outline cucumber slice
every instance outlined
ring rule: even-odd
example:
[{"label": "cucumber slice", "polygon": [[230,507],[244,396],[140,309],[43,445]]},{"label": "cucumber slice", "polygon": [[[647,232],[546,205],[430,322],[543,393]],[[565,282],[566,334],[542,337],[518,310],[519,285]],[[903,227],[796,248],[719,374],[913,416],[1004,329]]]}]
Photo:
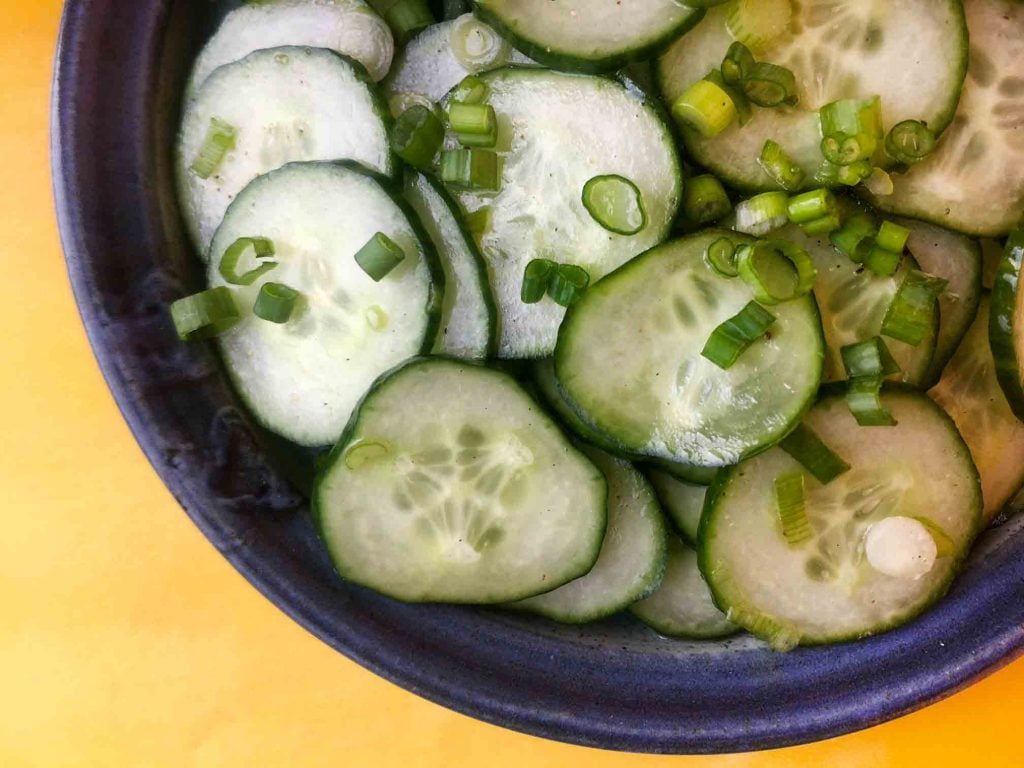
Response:
[{"label": "cucumber slice", "polygon": [[186,100],[191,98],[214,70],[224,65],[244,58],[254,51],[285,46],[298,46],[329,49],[358,61],[375,81],[381,80],[389,70],[394,52],[393,37],[387,24],[362,0],[274,0],[242,5],[226,15],[215,33],[200,52],[194,64],[186,90]]},{"label": "cucumber slice", "polygon": [[653,594],[630,607],[630,612],[643,622],[662,635],[692,639],[716,639],[734,634],[740,629],[728,620],[713,602],[712,595],[699,570],[697,553],[676,536],[670,536],[666,571],[660,586]]},{"label": "cucumber slice", "polygon": [[691,546],[695,546],[704,502],[707,490],[707,486],[691,484],[681,481],[667,472],[655,469],[648,469],[646,473],[663,508],[686,543]]},{"label": "cucumber slice", "polygon": [[668,43],[692,27],[702,16],[701,11],[672,0],[618,0],[614,3],[597,0],[474,0],[476,14],[500,31],[520,51],[545,65],[556,69],[589,73],[608,72],[629,62],[647,59]]},{"label": "cucumber slice", "polygon": [[[847,379],[840,352],[841,347],[879,335],[887,311],[908,271],[919,266],[911,257],[905,257],[898,271],[891,277],[878,276],[848,258],[832,246],[827,235],[808,237],[794,224],[776,232],[777,237],[794,242],[804,248],[813,259],[818,271],[814,291],[821,314],[827,346],[823,382],[831,382]],[[924,383],[928,377],[934,354],[940,319],[938,304],[926,338],[917,347],[888,337],[883,340],[902,370],[892,378],[915,386]]]},{"label": "cucumber slice", "polygon": [[[894,194],[872,198],[872,202],[881,209],[932,221],[940,225],[975,235],[992,236],[1008,233],[1024,213],[1024,5],[1014,0],[965,0],[964,7],[970,32],[970,65],[955,119],[931,156],[901,175],[894,176]],[[912,83],[900,76],[893,81]]]},{"label": "cucumber slice", "polygon": [[315,521],[341,576],[398,599],[413,602],[497,603],[517,600],[551,590],[587,573],[597,560],[606,528],[606,482],[598,469],[572,445],[513,379],[502,373],[455,360],[418,358],[381,378],[370,388],[318,479],[313,498]]},{"label": "cucumber slice", "polygon": [[[968,449],[949,417],[926,396],[907,390],[885,390],[881,401],[899,423],[893,427],[858,428],[842,395],[825,396],[808,414],[806,423],[853,468],[824,487],[806,475],[806,506],[813,538],[799,546],[790,546],[783,537],[774,495],[775,478],[801,470],[798,463],[778,447],[720,474],[709,493],[700,530],[700,567],[726,616],[782,651],[795,645],[840,642],[883,632],[911,620],[944,594],[980,528],[982,505],[980,483]],[[931,571],[917,580],[883,575],[866,562],[864,543],[868,528],[882,519],[914,516],[940,531],[946,540]]]},{"label": "cucumber slice", "polygon": [[[274,241],[276,267],[249,286],[231,286],[245,318],[219,340],[229,374],[241,396],[264,426],[302,446],[330,445],[338,438],[359,398],[380,374],[432,345],[441,302],[437,290],[444,280],[425,239],[402,207],[374,178],[352,167],[325,163],[295,163],[255,180],[232,203],[212,243],[208,279],[211,286],[226,285],[218,267],[222,255],[238,238],[260,236]],[[250,311],[263,283],[280,282],[302,292],[302,302],[294,317],[282,326],[256,318]],[[358,265],[353,256],[377,232],[383,232],[405,251],[404,261],[380,282],[374,282]]]},{"label": "cucumber slice", "polygon": [[981,478],[985,522],[991,521],[1024,484],[1024,424],[1014,415],[997,380],[994,359],[988,340],[990,300],[986,295],[979,305],[976,318],[946,369],[939,383],[928,394],[939,403],[955,422],[970,450]]},{"label": "cucumber slice", "polygon": [[702,255],[714,240],[727,235],[739,243],[752,241],[741,234],[710,230],[653,248],[592,287],[568,313],[560,330],[555,359],[556,376],[570,402],[600,431],[613,437],[624,451],[694,466],[719,467],[733,464],[784,437],[812,403],[820,381],[824,349],[819,315],[812,295],[771,307],[776,319],[766,336],[746,350],[732,367],[724,371],[700,355],[714,328],[738,313],[753,297],[745,281],[722,277],[708,265]]},{"label": "cucumber slice", "polygon": [[445,278],[445,289],[439,329],[432,352],[467,359],[483,359],[491,355],[496,345],[497,323],[495,304],[486,276],[486,269],[473,238],[467,233],[460,220],[456,205],[447,194],[441,184],[432,178],[411,170],[406,173],[404,189],[405,198],[418,216],[439,257]]},{"label": "cucumber slice", "polygon": [[[231,201],[252,179],[292,161],[352,159],[389,176],[396,168],[388,143],[386,111],[360,67],[325,49],[279,48],[254,52],[242,60],[221,67],[207,79],[186,108],[178,138],[177,169],[179,199],[186,226],[200,254],[206,259],[208,246]],[[229,124],[236,130],[236,144],[209,178],[202,178],[190,168],[199,154],[214,118]]]},{"label": "cucumber slice", "polygon": [[1021,364],[1024,359],[1024,292],[1021,288],[1020,278],[1024,253],[1024,238],[1016,232],[1007,244],[997,267],[993,285],[989,339],[994,358],[997,378],[1010,406],[1018,418],[1024,419],[1024,369]]},{"label": "cucumber slice", "polygon": [[[682,130],[686,147],[698,162],[735,186],[747,190],[765,190],[778,188],[757,162],[766,139],[775,139],[806,173],[806,189],[820,186],[813,178],[823,158],[820,151],[821,133],[817,110],[826,104],[844,98],[865,99],[880,95],[885,130],[906,119],[925,120],[932,129],[940,133],[953,118],[967,65],[967,30],[960,0],[890,0],[884,3],[859,0],[810,0],[793,4],[793,15],[788,30],[757,53],[757,59],[789,68],[795,74],[799,104],[796,108],[754,109],[752,119],[743,126],[734,125],[712,139],[704,139],[691,129]],[[733,38],[726,25],[729,5],[709,9],[704,19],[693,30],[670,47],[659,61],[658,71],[662,91],[669,105],[710,70],[719,68]]]},{"label": "cucumber slice", "polygon": [[581,623],[597,620],[614,614],[657,589],[665,570],[667,535],[662,514],[652,490],[646,480],[629,462],[615,458],[594,448],[582,447],[582,451],[604,473],[608,486],[608,519],[607,530],[597,561],[587,574],[553,591],[512,604],[512,608],[529,610],[560,622]]},{"label": "cucumber slice", "polygon": [[[466,77],[474,72],[464,66],[454,55],[450,43],[451,33],[456,21],[447,21],[430,26],[412,39],[395,59],[394,65],[381,86],[390,100],[415,95],[432,102],[438,102]],[[513,50],[507,63],[518,65],[536,65],[534,61]]]},{"label": "cucumber slice", "polygon": [[[481,250],[488,266],[499,309],[501,332],[499,353],[502,357],[531,358],[550,356],[565,309],[547,298],[535,304],[524,304],[520,298],[525,265],[539,257],[581,266],[589,273],[591,284],[635,256],[666,238],[680,200],[682,178],[676,148],[666,125],[642,95],[606,78],[557,73],[546,70],[505,68],[480,76],[489,86],[488,102],[499,116],[498,143],[503,152],[501,191],[458,190],[457,197],[466,212],[490,208],[490,225],[480,237]],[[613,234],[594,221],[580,199],[586,181],[603,174],[617,174],[630,180],[641,190],[648,225],[635,236]]]},{"label": "cucumber slice", "polygon": [[892,220],[911,230],[906,247],[923,271],[948,281],[947,289],[938,297],[939,313],[939,327],[932,362],[924,378],[927,387],[936,383],[956,350],[976,315],[981,292],[982,266],[981,249],[977,241],[955,232],[921,221],[897,218]]}]

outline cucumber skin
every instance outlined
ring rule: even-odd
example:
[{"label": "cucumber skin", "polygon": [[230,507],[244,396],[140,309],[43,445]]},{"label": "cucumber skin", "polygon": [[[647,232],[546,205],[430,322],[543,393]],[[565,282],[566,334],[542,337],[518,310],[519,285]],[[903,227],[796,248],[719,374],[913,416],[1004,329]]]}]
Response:
[{"label": "cucumber skin", "polygon": [[[961,571],[975,540],[985,527],[982,517],[983,504],[980,488],[980,477],[975,466],[972,476],[977,490],[974,506],[976,510],[974,525],[961,552],[954,562],[946,579],[936,587],[932,594],[918,606],[886,624],[879,625],[868,632],[824,638],[801,638],[798,645],[802,647],[821,646],[855,641],[886,632],[908,623],[923,614],[947,593],[952,583]],[[708,576],[711,567],[708,543],[712,535],[716,507],[741,469],[743,463],[721,470],[710,487],[706,496],[697,538],[698,565],[712,593],[713,602],[724,613],[729,614],[730,602],[721,585]],[[914,388],[901,384],[886,383],[882,392],[912,397],[938,413],[961,444],[961,448],[971,467],[974,467],[970,452],[951,417],[934,401]],[[845,397],[845,388],[836,383],[822,388],[822,396],[819,401]],[[747,627],[741,627],[764,641],[769,639],[754,633]]]},{"label": "cucumber skin", "polygon": [[473,0],[473,14],[493,28],[523,54],[549,68],[565,72],[588,74],[600,74],[609,72],[635,61],[643,61],[659,54],[661,50],[694,27],[706,15],[703,9],[697,10],[677,27],[656,38],[628,51],[598,59],[586,59],[570,54],[553,50],[521,36],[509,27],[491,10],[477,0]]},{"label": "cucumber skin", "polygon": [[[310,517],[319,540],[323,543],[332,564],[339,576],[350,582],[371,590],[379,594],[383,594],[370,585],[364,584],[346,574],[343,564],[338,561],[328,545],[323,525],[323,510],[319,491],[322,482],[336,462],[343,459],[345,449],[360,425],[362,409],[368,399],[392,378],[408,368],[445,361],[460,366],[478,368],[489,372],[497,377],[504,378],[536,404],[540,412],[550,419],[545,410],[528,391],[511,374],[486,366],[481,363],[437,355],[421,355],[404,361],[378,377],[358,402],[340,438],[330,451],[317,465],[310,502]],[[522,595],[514,599],[524,599],[552,591],[589,572],[597,561],[607,528],[607,485],[606,480],[603,484],[604,497],[600,506],[604,512],[604,525],[593,543],[591,557],[584,561],[587,566],[563,581],[539,592]],[[603,474],[566,436],[565,441],[569,449],[575,452],[578,457],[592,466],[595,473],[603,479]],[[400,602],[427,604],[438,602],[427,599],[417,601],[403,600]]]},{"label": "cucumber skin", "polygon": [[[265,176],[295,165],[328,165],[346,168],[361,174],[377,182],[407,218],[414,233],[420,242],[431,277],[432,286],[430,298],[426,307],[427,321],[424,332],[424,340],[420,350],[423,355],[429,354],[440,326],[445,281],[443,271],[431,241],[415,213],[403,197],[400,186],[395,180],[350,160],[329,162],[325,161],[288,163]],[[237,384],[231,367],[225,364],[225,368],[237,396],[255,422],[262,428],[276,435],[271,426],[265,423]],[[227,215],[238,200],[243,199],[244,189],[234,200],[228,210]],[[356,409],[363,403],[361,399]]]},{"label": "cucumber skin", "polygon": [[[1020,363],[1015,348],[1014,337],[1017,332],[1024,333],[1024,329],[1017,329],[1015,322],[1015,311],[1024,247],[1013,247],[1008,243],[997,269],[991,295],[989,327],[989,339],[994,359],[997,379],[1011,408],[1018,418],[1024,420],[1024,384],[1022,384]],[[1024,237],[1020,245],[1024,246]]]}]

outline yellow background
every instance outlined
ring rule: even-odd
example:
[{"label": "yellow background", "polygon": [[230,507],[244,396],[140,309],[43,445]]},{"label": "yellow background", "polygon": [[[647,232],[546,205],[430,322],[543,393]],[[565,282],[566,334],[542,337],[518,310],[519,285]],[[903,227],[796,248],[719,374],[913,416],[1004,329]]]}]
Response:
[{"label": "yellow background", "polygon": [[408,694],[346,660],[301,630],[256,592],[204,540],[162,485],[129,434],[94,363],[68,287],[53,216],[48,159],[48,108],[51,66],[60,8],[58,0],[1,0],[0,25],[0,451],[0,610],[0,767],[143,766],[459,767],[608,766],[762,767],[1024,766],[1018,728],[1024,711],[1024,663],[1017,663],[951,699],[893,723],[825,743],[768,753],[707,758],[630,757],[550,743],[479,723]]}]

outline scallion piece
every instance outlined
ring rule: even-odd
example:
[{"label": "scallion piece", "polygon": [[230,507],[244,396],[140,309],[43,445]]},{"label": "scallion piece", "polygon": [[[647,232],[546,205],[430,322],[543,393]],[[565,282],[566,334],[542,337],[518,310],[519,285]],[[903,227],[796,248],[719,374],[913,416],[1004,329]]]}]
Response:
[{"label": "scallion piece", "polygon": [[466,214],[464,218],[464,224],[474,238],[478,240],[490,229],[492,215],[490,206],[485,206]]},{"label": "scallion piece", "polygon": [[470,189],[478,189],[497,190],[500,184],[498,155],[491,150],[474,148],[443,151],[441,155],[440,173],[442,181],[449,184]]},{"label": "scallion piece", "polygon": [[487,84],[481,79],[475,75],[469,75],[462,80],[456,87],[451,98],[453,102],[460,102],[464,104],[476,104],[481,103],[487,98],[489,91]]},{"label": "scallion piece", "polygon": [[590,179],[585,184],[582,193],[582,203],[593,219],[605,229],[618,234],[630,236],[638,233],[646,226],[647,218],[641,192],[631,180],[618,175],[602,175]]},{"label": "scallion piece", "polygon": [[722,184],[717,178],[711,175],[701,175],[687,180],[684,186],[682,208],[687,220],[696,224],[706,224],[722,218],[732,210],[732,205]]},{"label": "scallion piece", "polygon": [[549,259],[533,259],[526,265],[521,290],[521,302],[531,304],[539,302],[547,292],[550,281],[559,266]]},{"label": "scallion piece", "polygon": [[218,268],[220,274],[229,284],[249,286],[257,279],[278,266],[276,261],[259,262],[251,269],[239,274],[239,261],[251,250],[256,260],[275,255],[274,243],[270,240],[262,237],[243,237],[238,239],[227,248],[221,258]]},{"label": "scallion piece", "polygon": [[827,161],[839,166],[847,166],[862,160],[868,160],[875,154],[882,139],[881,104],[878,96],[866,100],[844,99],[827,104],[820,109],[821,132],[823,137],[821,144],[821,151]]},{"label": "scallion piece", "polygon": [[905,247],[911,233],[910,229],[896,224],[890,221],[883,221],[879,229],[875,239],[878,247],[891,251],[902,253]]},{"label": "scallion piece", "polygon": [[775,478],[774,485],[776,506],[784,537],[788,545],[792,547],[804,544],[812,538],[813,534],[806,509],[804,472],[797,471],[781,475]]},{"label": "scallion piece", "polygon": [[720,275],[729,278],[738,276],[739,272],[736,259],[737,253],[736,245],[727,237],[720,237],[712,242],[705,251],[705,259],[714,271]]},{"label": "scallion piece", "polygon": [[881,333],[886,336],[916,346],[923,341],[930,328],[937,298],[946,289],[947,281],[929,274],[915,270],[909,270],[888,309],[882,324]]},{"label": "scallion piece", "polygon": [[202,144],[197,155],[190,166],[191,171],[203,179],[207,179],[218,170],[228,152],[235,148],[237,131],[235,127],[216,117],[212,117]]},{"label": "scallion piece", "polygon": [[775,40],[787,30],[794,14],[791,0],[730,0],[726,12],[726,27],[733,37],[747,46],[754,52],[767,50]]},{"label": "scallion piece", "polygon": [[724,91],[732,101],[736,111],[737,120],[740,126],[744,125],[752,118],[753,114],[750,101],[744,93],[737,86],[726,81],[719,70],[710,70],[704,79],[716,85]]},{"label": "scallion piece", "polygon": [[801,423],[785,438],[779,443],[779,447],[797,461],[820,483],[825,485],[850,469],[850,465],[830,449],[812,429]]},{"label": "scallion piece", "polygon": [[461,133],[456,133],[456,138],[461,145],[468,148],[474,148],[491,149],[495,147],[497,143],[497,129],[496,128],[485,134]]},{"label": "scallion piece", "polygon": [[671,111],[676,120],[699,133],[706,138],[712,138],[726,129],[736,117],[737,111],[734,102],[723,88],[706,79],[698,81],[687,88],[672,104]]},{"label": "scallion piece", "polygon": [[784,105],[795,105],[798,101],[795,77],[792,71],[784,67],[766,62],[757,62],[741,83],[743,92],[751,102],[759,106],[769,108]]},{"label": "scallion piece", "polygon": [[806,176],[805,172],[779,144],[773,140],[767,139],[764,144],[758,160],[760,166],[773,181],[785,190],[792,191],[800,188],[804,181]]},{"label": "scallion piece", "polygon": [[836,198],[830,190],[822,188],[791,197],[788,201],[787,208],[789,220],[796,224],[804,224],[828,215],[837,210]]},{"label": "scallion piece", "polygon": [[268,282],[262,285],[254,305],[253,311],[254,315],[266,321],[278,324],[285,324],[291,317],[301,296],[300,292],[282,283]]},{"label": "scallion piece", "polygon": [[865,244],[868,248],[877,231],[877,225],[873,217],[866,213],[858,213],[851,217],[842,228],[831,233],[829,239],[833,246],[854,261],[860,263],[866,254]]},{"label": "scallion piece", "polygon": [[[403,45],[419,32],[434,23],[433,15],[424,0],[398,0],[390,4],[378,0],[374,7],[381,15],[390,28],[397,44]],[[380,6],[387,6],[381,13]]]},{"label": "scallion piece", "polygon": [[880,247],[877,242],[868,249],[863,259],[864,266],[873,273],[880,276],[889,277],[895,274],[899,267],[902,259],[902,252],[893,251]]},{"label": "scallion piece", "polygon": [[492,106],[485,104],[468,104],[452,101],[448,107],[448,122],[454,132],[461,134],[486,134],[494,132],[496,125],[496,115]]},{"label": "scallion piece", "polygon": [[759,237],[784,226],[789,222],[788,205],[788,197],[783,191],[766,192],[739,203],[735,209],[736,220],[735,229],[740,232]]},{"label": "scallion piece", "polygon": [[809,236],[815,236],[830,233],[838,229],[843,225],[839,213],[836,211],[819,218],[799,225],[802,231]]},{"label": "scallion piece", "polygon": [[809,254],[795,243],[783,240],[758,242],[740,247],[737,256],[739,276],[752,288],[756,300],[762,304],[773,305],[792,300],[805,295],[811,291],[817,276],[817,270]]},{"label": "scallion piece", "polygon": [[422,105],[415,105],[401,113],[390,131],[390,141],[393,151],[407,163],[422,170],[430,168],[444,138],[444,126],[432,109]]},{"label": "scallion piece", "polygon": [[232,292],[226,286],[220,286],[191,295],[173,302],[170,307],[170,313],[179,338],[186,341],[209,339],[227,331],[241,320]]},{"label": "scallion piece", "polygon": [[737,85],[748,76],[756,63],[755,59],[748,47],[739,41],[735,41],[731,44],[721,65],[720,70],[725,81],[730,84]]},{"label": "scallion piece", "polygon": [[501,66],[507,62],[511,53],[511,45],[491,27],[469,14],[462,14],[453,22],[449,38],[449,44],[453,55],[464,68],[472,72],[480,72]]},{"label": "scallion piece", "polygon": [[880,336],[841,347],[840,352],[847,375],[849,379],[871,376],[885,377],[900,372],[900,366],[893,357],[884,341]]},{"label": "scallion piece", "polygon": [[369,277],[377,283],[385,277],[405,259],[405,253],[401,247],[383,233],[377,232],[354,256],[356,262]]},{"label": "scallion piece", "polygon": [[898,423],[881,401],[880,393],[884,378],[880,376],[864,376],[855,378],[849,381],[846,397],[848,407],[858,424],[865,427],[876,426],[894,426]]},{"label": "scallion piece", "polygon": [[936,134],[922,122],[915,120],[905,120],[895,125],[889,132],[885,139],[884,146],[886,154],[898,162],[907,165],[912,165],[918,163],[926,157],[934,150],[936,142]]},{"label": "scallion piece", "polygon": [[552,275],[548,287],[548,295],[558,304],[564,307],[569,307],[577,301],[588,286],[590,281],[589,273],[580,266],[569,264],[563,264],[558,266]]},{"label": "scallion piece", "polygon": [[777,318],[757,303],[751,301],[741,311],[715,328],[700,354],[720,368],[727,370],[737,361],[742,353],[765,334]]}]

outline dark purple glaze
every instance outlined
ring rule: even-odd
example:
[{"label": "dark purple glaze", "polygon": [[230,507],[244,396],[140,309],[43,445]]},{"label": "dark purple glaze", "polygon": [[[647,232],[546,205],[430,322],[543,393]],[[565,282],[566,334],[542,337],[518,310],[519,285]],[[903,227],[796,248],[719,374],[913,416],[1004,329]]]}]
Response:
[{"label": "dark purple glaze", "polygon": [[1024,641],[1024,523],[1018,518],[985,535],[951,595],[923,617],[898,631],[860,643],[777,654],[746,638],[698,645],[664,640],[625,618],[583,628],[559,627],[544,621],[467,608],[406,606],[344,583],[333,572],[313,532],[303,496],[290,484],[281,452],[253,428],[230,388],[212,346],[179,344],[164,309],[169,301],[201,286],[201,269],[190,253],[178,219],[169,160],[186,66],[217,13],[212,3],[195,0],[70,0],[66,6],[58,54],[53,119],[54,185],[68,268],[82,316],[103,373],[139,443],[174,495],[214,545],[264,594],[310,631],[352,659],[413,692],[480,719],[544,737],[605,748],[646,752],[697,753],[762,749],[821,739],[879,723],[944,697],[1015,658]]}]

